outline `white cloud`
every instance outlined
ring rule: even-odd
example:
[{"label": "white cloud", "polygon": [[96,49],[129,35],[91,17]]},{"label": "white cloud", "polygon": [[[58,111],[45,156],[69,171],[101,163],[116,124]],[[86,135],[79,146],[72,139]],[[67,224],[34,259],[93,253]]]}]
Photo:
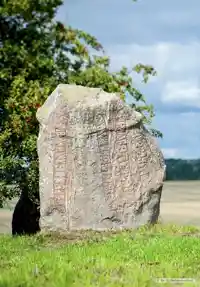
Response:
[{"label": "white cloud", "polygon": [[169,62],[170,56],[170,45],[167,43],[158,43],[154,45],[141,45],[137,44],[127,45],[117,45],[108,47],[107,52],[111,57],[111,63],[113,67],[113,69],[118,69],[122,66],[124,65],[130,67],[134,66],[136,64],[141,63],[153,65],[159,73],[164,71],[168,62]]},{"label": "white cloud", "polygon": [[162,148],[162,151],[165,158],[175,158],[177,156],[178,152],[179,151],[175,148]]},{"label": "white cloud", "polygon": [[[137,45],[139,44],[110,46],[108,49],[108,53],[111,57],[111,63],[113,70],[118,70],[123,65],[131,67],[138,63],[151,64],[157,71],[157,77],[152,77],[150,83],[153,83],[160,95],[160,100],[166,103],[174,102],[179,103],[184,106],[200,106],[200,86],[199,88],[200,79],[198,75],[200,75],[200,42],[190,42],[186,44],[174,43],[165,42],[167,43],[158,42],[157,44],[151,45]],[[138,83],[142,78],[134,77],[135,82]]]},{"label": "white cloud", "polygon": [[154,66],[158,72],[158,79],[165,81],[169,79],[174,79],[174,77],[178,79],[190,75],[191,77],[191,72],[195,72],[200,70],[200,42],[192,42],[185,44],[165,42],[159,42],[153,45],[140,45],[136,44],[128,45],[117,45],[108,47],[107,52],[111,57],[113,68],[117,69],[123,65],[129,66],[129,67],[139,62],[146,64],[150,64]]},{"label": "white cloud", "polygon": [[184,81],[170,81],[165,84],[163,89],[162,96],[162,101],[165,103],[181,103],[182,105],[194,107],[199,107],[200,109],[200,88],[196,79],[196,81],[191,79],[192,80]]},{"label": "white cloud", "polygon": [[197,154],[192,152],[190,147],[186,147],[188,148],[163,148],[161,149],[163,153],[165,159],[173,158],[180,159],[195,159]]}]

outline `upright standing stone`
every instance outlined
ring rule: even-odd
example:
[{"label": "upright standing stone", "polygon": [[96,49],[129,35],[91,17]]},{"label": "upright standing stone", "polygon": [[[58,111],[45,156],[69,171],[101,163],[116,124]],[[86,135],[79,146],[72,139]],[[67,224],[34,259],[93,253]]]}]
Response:
[{"label": "upright standing stone", "polygon": [[127,105],[115,94],[109,94],[98,88],[89,88],[80,86],[60,84],[36,114],[40,124],[40,131],[38,139],[38,150],[40,166],[40,190],[41,212],[40,226],[42,230],[53,230],[100,229],[134,228],[143,224],[156,222],[159,215],[161,193],[165,174],[165,168],[163,156],[154,140],[142,125],[142,116]]}]

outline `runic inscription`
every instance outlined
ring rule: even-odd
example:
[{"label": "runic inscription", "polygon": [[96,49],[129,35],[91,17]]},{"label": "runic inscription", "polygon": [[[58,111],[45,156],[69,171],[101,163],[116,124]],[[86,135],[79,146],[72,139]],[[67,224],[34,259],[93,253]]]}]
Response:
[{"label": "runic inscription", "polygon": [[113,195],[112,172],[111,161],[110,157],[109,140],[109,133],[106,124],[106,120],[105,122],[106,116],[105,112],[100,109],[99,109],[96,114],[94,119],[94,123],[95,123],[94,129],[98,131],[97,134],[97,138],[98,150],[100,158],[101,171],[102,183],[103,188],[105,191],[106,199],[109,200],[111,199]]},{"label": "runic inscription", "polygon": [[54,149],[53,170],[53,196],[55,202],[64,208],[65,206],[65,200],[66,178],[66,160],[67,162],[66,154],[66,143],[67,145],[66,136],[66,122],[65,115],[60,113],[59,116],[63,118],[61,119],[60,117],[60,121],[59,126],[55,127],[55,138]]},{"label": "runic inscription", "polygon": [[92,229],[99,230],[105,229],[132,228],[151,222],[156,222],[159,212],[159,205],[165,170],[159,149],[150,136],[144,129],[142,123],[142,116],[119,99],[119,95],[106,93],[100,89],[60,84],[41,108],[37,114],[40,124],[40,136],[38,142],[38,149],[40,160],[40,185],[41,211],[41,229],[68,230]]},{"label": "runic inscription", "polygon": [[[120,113],[116,114],[115,125],[116,134],[115,141],[115,151],[114,156],[113,165],[117,166],[115,175],[118,179],[118,183],[115,184],[117,184],[116,189],[119,194],[122,192],[124,193],[124,198],[128,198],[129,197],[134,198],[133,189],[133,184],[132,173],[130,163],[130,157],[129,146],[127,142],[127,125],[126,121],[127,115],[121,109],[122,113]],[[119,107],[120,110],[120,103],[118,103]]]}]

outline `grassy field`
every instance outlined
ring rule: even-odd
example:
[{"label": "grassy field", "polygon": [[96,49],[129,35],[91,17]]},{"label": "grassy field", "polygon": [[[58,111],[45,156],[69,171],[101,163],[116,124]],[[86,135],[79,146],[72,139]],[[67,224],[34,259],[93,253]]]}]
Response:
[{"label": "grassy field", "polygon": [[122,286],[131,287],[135,287],[162,286],[162,281],[167,279],[169,281],[163,286],[179,286],[177,279],[182,279],[182,286],[199,286],[200,282],[200,230],[194,227],[181,227],[173,225],[157,225],[151,228],[147,227],[140,228],[138,231],[126,231],[114,234],[100,233],[90,231],[78,234],[52,235],[39,235],[32,237],[12,238],[9,236],[0,235],[0,287],[64,287],[69,286],[82,287],[103,286],[118,287]]},{"label": "grassy field", "polygon": [[[161,204],[161,215],[162,223],[150,228],[145,226],[136,231],[124,231],[120,233],[100,233],[92,231],[61,235],[39,235],[32,237],[13,238],[9,235],[0,235],[0,287],[63,287],[67,286],[82,287],[104,286],[115,287],[146,287],[163,286],[181,286],[200,286],[200,215],[199,211],[200,201],[200,182],[167,182],[164,187]],[[13,202],[0,212],[0,233],[10,233],[10,225],[13,207],[16,202]],[[167,223],[175,221],[177,225]],[[188,224],[197,226],[188,228]],[[181,282],[177,280],[182,278]]]}]

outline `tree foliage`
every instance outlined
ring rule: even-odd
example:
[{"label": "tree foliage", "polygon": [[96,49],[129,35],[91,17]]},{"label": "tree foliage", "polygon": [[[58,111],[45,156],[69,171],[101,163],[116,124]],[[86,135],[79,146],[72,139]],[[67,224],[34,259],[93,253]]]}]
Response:
[{"label": "tree foliage", "polygon": [[[11,199],[25,189],[32,198],[36,198],[38,194],[38,160],[36,142],[39,127],[36,118],[36,111],[59,83],[72,83],[92,87],[100,87],[109,92],[117,92],[123,100],[128,92],[133,98],[133,107],[144,115],[144,123],[148,126],[154,116],[153,106],[147,104],[143,94],[133,85],[131,72],[141,73],[146,84],[150,75],[155,75],[155,71],[152,67],[139,64],[130,71],[124,66],[120,71],[111,73],[109,57],[105,55],[103,48],[96,38],[81,30],[75,29],[55,20],[56,12],[63,0],[3,0],[0,7],[0,206],[7,199]],[[151,130],[154,135],[161,136],[158,131]]]}]

